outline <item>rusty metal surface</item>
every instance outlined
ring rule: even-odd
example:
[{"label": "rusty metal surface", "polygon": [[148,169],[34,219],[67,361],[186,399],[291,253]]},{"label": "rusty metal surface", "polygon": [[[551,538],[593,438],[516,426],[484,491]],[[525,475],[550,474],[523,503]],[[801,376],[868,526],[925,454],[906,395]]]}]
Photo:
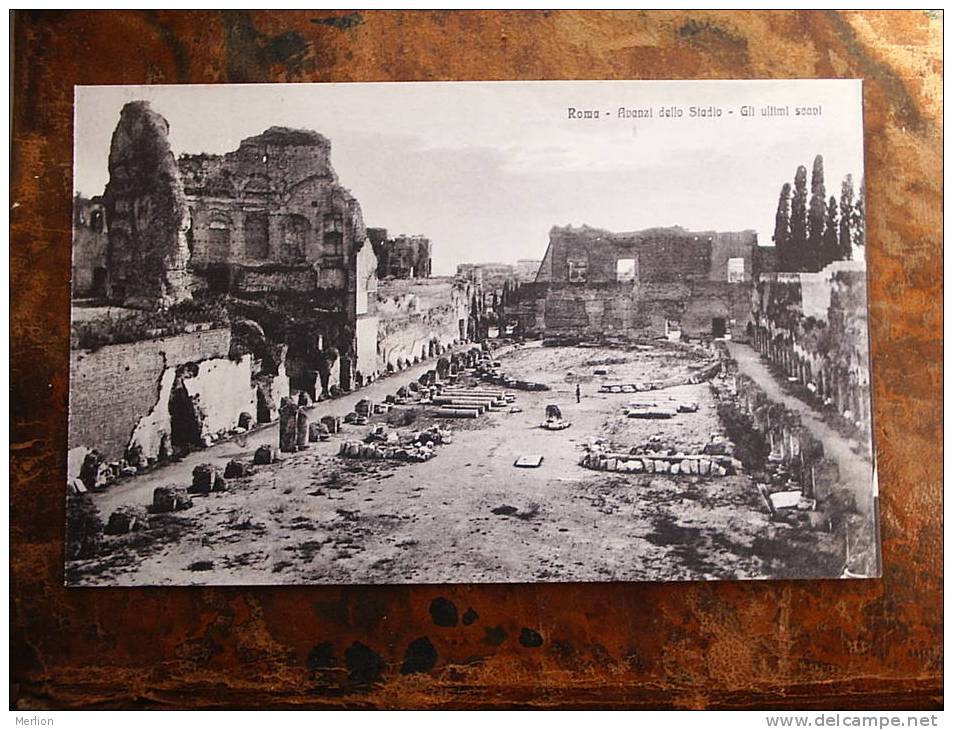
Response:
[{"label": "rusty metal surface", "polygon": [[[359,12],[227,13],[112,12],[16,14],[11,216],[12,357],[11,378],[11,701],[16,707],[245,706],[446,707],[450,706],[935,707],[942,703],[942,533],[941,529],[942,341],[942,66],[939,12]],[[875,424],[881,491],[884,579],[876,581],[335,588],[66,590],[62,587],[69,301],[73,84],[491,79],[692,78],[784,78],[794,77],[864,77]]]}]

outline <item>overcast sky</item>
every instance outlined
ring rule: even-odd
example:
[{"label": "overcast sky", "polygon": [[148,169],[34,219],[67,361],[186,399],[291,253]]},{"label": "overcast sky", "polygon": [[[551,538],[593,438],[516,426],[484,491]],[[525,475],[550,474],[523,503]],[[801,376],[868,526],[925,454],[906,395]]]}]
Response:
[{"label": "overcast sky", "polygon": [[[460,262],[542,258],[552,225],[583,224],[619,231],[678,224],[693,230],[757,230],[760,243],[770,244],[779,189],[801,163],[810,170],[815,154],[824,155],[827,196],[839,196],[842,176],[851,172],[857,189],[863,171],[861,87],[857,81],[718,82],[599,82],[524,82],[76,87],[75,190],[89,196],[101,193],[108,178],[107,165],[110,138],[123,103],[144,98],[169,121],[171,146],[176,153],[223,153],[236,149],[240,141],[275,125],[317,130],[332,140],[332,164],[342,182],[359,199],[367,226],[386,227],[391,234],[419,233],[432,238],[434,274],[452,273]],[[618,108],[654,108],[653,119],[619,119]],[[721,118],[690,118],[690,107],[721,107]],[[762,106],[789,106],[789,118],[759,116]],[[568,108],[599,110],[600,119],[569,119]],[[820,117],[793,117],[795,106],[821,106]],[[681,118],[660,118],[660,107],[681,107]],[[745,119],[739,112],[743,104],[753,105],[756,116]]]}]

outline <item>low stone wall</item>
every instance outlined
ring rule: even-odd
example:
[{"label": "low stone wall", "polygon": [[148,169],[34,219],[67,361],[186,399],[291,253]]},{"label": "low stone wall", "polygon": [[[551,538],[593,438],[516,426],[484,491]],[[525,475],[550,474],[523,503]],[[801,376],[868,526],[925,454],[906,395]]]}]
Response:
[{"label": "low stone wall", "polygon": [[629,473],[663,474],[688,476],[721,477],[733,472],[732,459],[698,454],[634,454],[606,452],[589,452],[582,457],[580,465],[594,470]]}]

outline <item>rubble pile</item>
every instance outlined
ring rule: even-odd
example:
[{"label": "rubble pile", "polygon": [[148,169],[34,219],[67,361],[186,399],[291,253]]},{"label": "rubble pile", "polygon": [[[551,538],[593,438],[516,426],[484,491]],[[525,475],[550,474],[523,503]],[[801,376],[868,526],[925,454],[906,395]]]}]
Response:
[{"label": "rubble pile", "polygon": [[391,460],[411,462],[423,462],[435,457],[435,446],[452,443],[452,432],[435,425],[422,431],[417,431],[403,438],[395,431],[389,430],[381,423],[371,429],[364,442],[343,441],[338,455],[343,457],[370,460]]}]

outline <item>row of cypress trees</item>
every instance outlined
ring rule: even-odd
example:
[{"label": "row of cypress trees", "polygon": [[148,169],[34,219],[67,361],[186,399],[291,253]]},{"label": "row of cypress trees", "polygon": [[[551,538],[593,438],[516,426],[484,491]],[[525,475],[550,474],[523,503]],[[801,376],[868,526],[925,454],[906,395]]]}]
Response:
[{"label": "row of cypress trees", "polygon": [[814,160],[809,192],[807,185],[807,169],[802,165],[797,168],[793,188],[790,183],[784,183],[780,192],[773,239],[776,247],[779,271],[798,271],[817,272],[835,260],[851,260],[854,248],[865,245],[864,181],[861,180],[859,194],[855,195],[852,175],[848,174],[842,181],[839,202],[833,194],[827,199],[824,179],[823,156],[817,155]]}]

